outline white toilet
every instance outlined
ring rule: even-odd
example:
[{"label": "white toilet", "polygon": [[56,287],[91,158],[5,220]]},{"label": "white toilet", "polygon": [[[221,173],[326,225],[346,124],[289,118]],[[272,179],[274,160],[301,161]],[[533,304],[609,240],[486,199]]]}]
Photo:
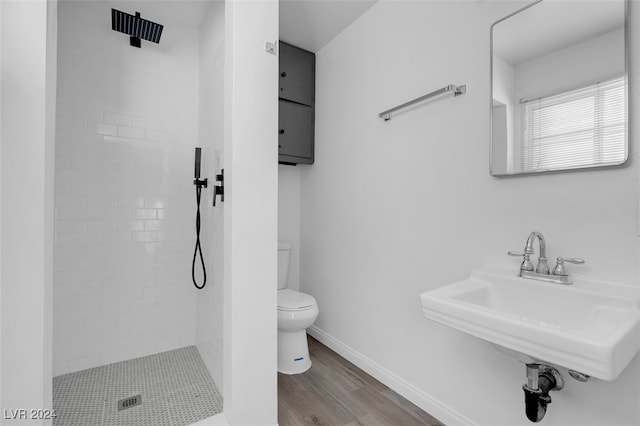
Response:
[{"label": "white toilet", "polygon": [[278,247],[278,371],[285,374],[297,374],[302,373],[311,367],[311,361],[309,356],[306,329],[314,323],[319,313],[318,304],[313,296],[287,288],[290,255],[292,247],[290,243],[279,242]]}]

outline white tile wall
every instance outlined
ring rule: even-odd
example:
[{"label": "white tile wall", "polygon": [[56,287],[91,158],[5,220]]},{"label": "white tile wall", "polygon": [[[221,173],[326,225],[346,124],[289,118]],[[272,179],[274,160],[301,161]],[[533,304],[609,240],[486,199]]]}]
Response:
[{"label": "white tile wall", "polygon": [[65,2],[59,2],[58,81],[55,194],[54,362],[54,375],[61,374],[184,346],[195,344],[195,291],[190,278],[194,241],[195,193],[193,185],[193,147],[197,144],[198,124],[198,30],[168,22],[159,45],[143,42],[141,49],[130,47],[127,36],[111,31],[109,5],[103,2]]}]

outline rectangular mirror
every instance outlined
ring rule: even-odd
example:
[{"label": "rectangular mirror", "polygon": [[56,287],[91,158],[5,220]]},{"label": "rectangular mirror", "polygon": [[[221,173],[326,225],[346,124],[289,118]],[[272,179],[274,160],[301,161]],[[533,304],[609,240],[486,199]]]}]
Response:
[{"label": "rectangular mirror", "polygon": [[627,70],[627,0],[580,1],[540,0],[494,23],[491,28],[491,175],[501,176],[624,165],[628,159],[627,114],[628,109]]}]

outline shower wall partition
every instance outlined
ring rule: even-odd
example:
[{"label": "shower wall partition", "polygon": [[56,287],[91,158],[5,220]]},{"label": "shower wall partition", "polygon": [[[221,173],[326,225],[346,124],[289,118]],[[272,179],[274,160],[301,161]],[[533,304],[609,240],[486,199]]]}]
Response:
[{"label": "shower wall partition", "polygon": [[[108,67],[109,60],[94,65],[84,59],[96,48],[106,54],[116,43],[108,31],[101,38],[91,34],[110,23],[96,19],[94,28],[81,17],[99,2],[80,2],[78,8],[62,0],[39,0],[31,2],[0,2],[2,43],[1,56],[2,123],[1,256],[2,280],[0,402],[7,409],[23,407],[52,408],[52,328],[56,328],[56,374],[116,359],[118,348],[123,356],[137,356],[107,334],[117,326],[119,315],[105,316],[144,275],[155,266],[155,283],[142,288],[168,287],[159,283],[166,259],[180,247],[161,252],[163,230],[144,229],[145,222],[167,223],[171,206],[138,207],[147,194],[142,192],[133,208],[117,201],[136,197],[132,190],[148,173],[127,173],[119,180],[127,197],[115,195],[115,204],[93,204],[113,199],[110,168],[133,167],[123,155],[133,154],[140,143],[169,142],[149,139],[163,132],[179,133],[179,128],[160,130],[171,119],[126,107],[125,101],[138,94],[134,81],[144,88],[148,80],[136,75],[133,80],[123,78],[118,87],[107,74],[130,66],[122,57],[120,67]],[[224,415],[231,424],[277,424],[276,326],[277,162],[277,87],[274,83],[279,58],[264,51],[264,42],[278,40],[278,1],[242,2],[224,1],[224,164],[227,181],[224,212]],[[153,57],[143,41],[141,50],[125,46],[148,59],[138,73],[150,73],[172,55],[181,55],[176,45],[162,44]],[[58,265],[53,301],[54,191],[59,203],[57,237]],[[55,104],[58,17],[60,21],[60,72],[73,73],[78,79],[60,76],[59,106]],[[167,161],[168,166],[182,162],[188,165],[185,202],[194,208],[192,179],[192,158]],[[162,80],[168,84],[155,88],[155,92],[167,91],[182,108],[188,108],[172,87],[180,82]],[[152,310],[159,296],[143,308],[143,302],[126,306],[123,314]],[[132,250],[139,243],[144,244],[145,252],[126,259],[113,249]],[[157,257],[140,268],[133,261],[149,253]],[[160,157],[179,156],[178,144],[160,152]],[[128,286],[118,279],[138,267]],[[143,228],[117,231],[124,221]],[[171,20],[145,13],[149,18],[167,25]],[[147,9],[172,2],[141,2]],[[124,138],[122,150],[105,146]],[[139,210],[155,210],[156,219],[145,217]],[[185,285],[193,290],[188,269],[184,275]],[[129,115],[131,122],[118,122],[118,114]],[[97,352],[89,346],[96,341],[101,349],[117,349]],[[76,250],[76,265],[65,256]],[[211,5],[212,1],[173,3]],[[24,23],[31,23],[34,31],[24,32]],[[133,129],[145,129],[141,140]],[[195,340],[203,334],[196,323]],[[162,41],[170,41],[169,32],[163,32]],[[152,164],[139,157],[135,164]],[[55,123],[59,129],[57,144],[54,135]],[[141,347],[150,340],[143,333]],[[117,1],[134,9],[133,2]],[[55,325],[50,319],[55,304]],[[68,335],[75,334],[84,347]],[[140,126],[145,121],[157,128]],[[73,24],[76,31],[68,31],[66,27]],[[58,121],[52,116],[59,107]],[[128,323],[133,331],[138,324]]]},{"label": "shower wall partition", "polygon": [[[203,248],[210,276],[206,289],[198,292],[191,283],[190,271],[194,240],[195,190],[192,182],[194,146],[202,146],[205,165],[202,177],[212,177],[222,152],[222,131],[216,133],[215,120],[222,120],[222,102],[203,101],[219,89],[213,78],[216,72],[222,81],[222,66],[206,53],[222,44],[224,30],[212,30],[208,27],[217,20],[224,24],[224,2],[210,3],[201,27],[168,21],[166,17],[155,16],[150,2],[127,2],[128,12],[141,11],[147,17],[166,25],[159,45],[143,42],[141,48],[130,47],[128,37],[111,30],[110,2],[59,1],[58,20],[58,72],[56,133],[53,376],[187,346],[198,345],[206,364],[217,382],[222,380],[222,215],[212,211],[210,189],[203,190]],[[206,63],[214,73],[203,79],[201,74]],[[201,110],[213,118],[199,121]]]},{"label": "shower wall partition", "polygon": [[[198,136],[199,144],[203,149],[203,177],[208,177],[211,183],[215,183],[215,177],[224,166],[224,74],[225,6],[223,1],[211,2],[200,23],[199,52],[199,121]],[[196,339],[198,348],[203,359],[219,388],[223,387],[222,357],[224,298],[223,290],[224,270],[224,223],[223,206],[219,197],[215,208],[212,208],[213,189],[210,188],[203,200],[203,245],[207,262],[208,283],[204,290],[197,293],[196,326]],[[191,196],[195,201],[195,193]]]}]

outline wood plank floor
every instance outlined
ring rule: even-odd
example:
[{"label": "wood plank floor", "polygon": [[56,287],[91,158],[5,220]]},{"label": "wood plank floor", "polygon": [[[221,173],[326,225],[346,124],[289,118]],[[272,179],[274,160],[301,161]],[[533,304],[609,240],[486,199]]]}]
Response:
[{"label": "wood plank floor", "polygon": [[312,367],[306,373],[295,375],[278,374],[278,409],[279,425],[284,426],[313,425],[338,426],[413,426],[424,425],[433,426],[443,424],[422,410],[313,338],[308,336],[310,354],[312,361]]}]

